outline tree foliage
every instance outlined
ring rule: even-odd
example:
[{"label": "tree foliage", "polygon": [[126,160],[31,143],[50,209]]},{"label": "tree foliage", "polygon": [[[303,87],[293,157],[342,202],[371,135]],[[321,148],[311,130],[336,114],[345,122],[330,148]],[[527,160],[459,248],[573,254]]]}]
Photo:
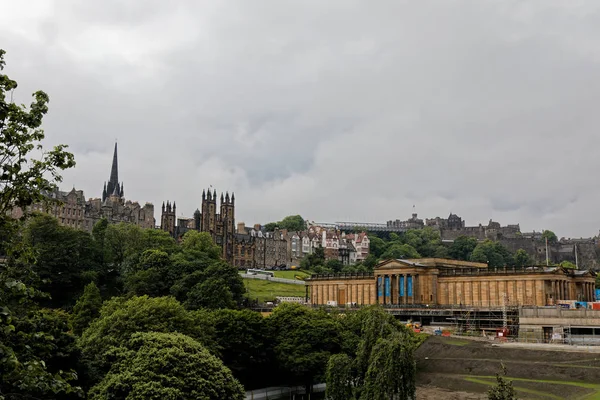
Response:
[{"label": "tree foliage", "polygon": [[346,353],[334,354],[329,358],[327,366],[326,379],[327,384],[326,389],[327,398],[331,400],[346,400],[353,399],[353,391],[352,360]]},{"label": "tree foliage", "polygon": [[533,261],[529,255],[526,251],[522,249],[518,249],[515,253],[514,258],[514,265],[518,267],[522,267],[532,265]]},{"label": "tree foliage", "polygon": [[558,239],[556,235],[553,231],[549,230],[544,230],[542,234],[542,238],[548,240],[548,243],[555,243],[559,240]]},{"label": "tree foliage", "polygon": [[73,331],[76,335],[81,335],[84,330],[88,327],[91,322],[99,316],[99,312],[102,305],[102,299],[99,290],[93,281],[85,287],[83,295],[78,299],[73,309],[71,316],[71,323]]},{"label": "tree foliage", "polygon": [[478,244],[473,251],[471,257],[471,261],[487,263],[489,267],[494,267],[515,266],[515,259],[508,249],[507,249],[498,242],[496,242],[486,239],[485,241]]},{"label": "tree foliage", "polygon": [[324,378],[327,363],[331,355],[339,352],[341,341],[339,323],[328,314],[321,311],[314,311],[297,304],[284,303],[276,308],[273,313],[267,318],[267,322],[269,335],[273,341],[273,349],[281,379],[290,384],[303,385],[310,391],[311,385]]},{"label": "tree foliage", "polygon": [[212,319],[214,324],[216,341],[220,349],[221,359],[226,366],[231,369],[235,377],[248,389],[268,386],[269,374],[262,373],[270,368],[272,359],[268,345],[269,339],[266,320],[259,313],[248,310],[223,310],[212,311]]},{"label": "tree foliage", "polygon": [[272,222],[265,225],[265,230],[272,233],[276,228],[280,229],[284,229],[290,231],[302,231],[306,230],[306,221],[299,215],[292,215],[284,217],[283,220],[276,222]]},{"label": "tree foliage", "polygon": [[[45,138],[45,134],[41,127],[43,118],[48,111],[49,96],[40,90],[33,94],[33,101],[28,108],[24,105],[18,105],[10,101],[7,95],[18,87],[17,82],[11,79],[7,75],[0,73],[0,215],[5,215],[14,207],[20,207],[25,213],[31,204],[50,201],[46,194],[55,189],[55,183],[62,181],[61,171],[73,167],[75,163],[73,155],[65,150],[68,146],[64,145],[55,146],[51,151],[45,151],[41,143]],[[5,63],[4,59],[5,51],[0,48],[0,72],[4,69]],[[40,154],[36,157],[35,153]]]},{"label": "tree foliage", "polygon": [[245,398],[244,389],[222,362],[203,347],[200,343],[189,337],[178,333],[167,333],[148,332],[134,334],[119,347],[114,349],[111,355],[115,360],[108,374],[90,392],[90,399],[126,399],[131,400],[196,399],[219,400],[224,399],[241,400]]},{"label": "tree foliage", "polygon": [[477,245],[477,241],[474,237],[460,236],[456,238],[450,247],[449,252],[449,256],[454,259],[458,260],[462,260],[466,261],[471,260],[471,256],[473,252]]},{"label": "tree foliage", "polygon": [[488,391],[488,400],[517,400],[515,389],[512,385],[512,381],[507,381],[505,377],[507,375],[507,371],[505,365],[501,363],[502,376],[500,373],[496,373],[496,385]]},{"label": "tree foliage", "polygon": [[199,323],[199,319],[189,312],[178,302],[174,299],[169,297],[154,298],[146,296],[128,298],[115,298],[106,302],[101,309],[99,318],[93,321],[83,334],[79,341],[80,346],[93,371],[92,380],[96,380],[109,370],[110,362],[110,350],[124,344],[135,332],[179,332],[187,335],[197,340],[210,350],[216,353],[216,347],[214,343],[214,331],[212,325],[207,323]]}]

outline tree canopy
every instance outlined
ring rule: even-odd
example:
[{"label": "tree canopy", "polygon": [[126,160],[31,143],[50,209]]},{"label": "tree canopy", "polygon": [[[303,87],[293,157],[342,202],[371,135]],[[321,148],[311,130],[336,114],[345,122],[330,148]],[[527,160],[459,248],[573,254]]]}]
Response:
[{"label": "tree canopy", "polygon": [[106,375],[90,392],[90,399],[105,399],[110,398],[136,400],[157,399],[196,399],[219,400],[224,399],[241,400],[246,397],[243,387],[217,357],[211,354],[196,340],[179,333],[144,332],[134,334],[111,354],[115,361]]},{"label": "tree canopy", "polygon": [[302,231],[306,230],[306,221],[299,215],[292,215],[284,217],[281,221],[268,223],[264,226],[265,230],[271,232],[275,230],[275,228],[288,230],[289,231]]}]

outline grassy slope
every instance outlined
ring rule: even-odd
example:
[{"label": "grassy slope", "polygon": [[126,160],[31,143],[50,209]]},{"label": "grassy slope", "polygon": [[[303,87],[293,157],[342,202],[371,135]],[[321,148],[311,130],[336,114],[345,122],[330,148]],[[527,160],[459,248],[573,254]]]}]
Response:
[{"label": "grassy slope", "polygon": [[273,271],[275,277],[287,279],[297,279],[294,277],[299,276],[303,278],[305,278],[309,276],[311,276],[305,272],[296,270],[287,270],[285,271]]},{"label": "grassy slope", "polygon": [[[287,296],[296,297],[305,297],[305,286],[303,285],[287,284],[256,279],[244,279],[244,283],[246,287],[248,297],[253,300],[258,298],[261,301],[269,301],[274,300],[276,296],[289,297]],[[288,272],[286,271],[277,271],[280,272]]]}]

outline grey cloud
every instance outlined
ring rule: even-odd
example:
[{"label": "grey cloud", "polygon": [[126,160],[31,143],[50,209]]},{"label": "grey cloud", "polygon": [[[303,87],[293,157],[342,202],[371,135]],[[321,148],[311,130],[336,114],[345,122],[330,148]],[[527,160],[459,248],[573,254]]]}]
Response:
[{"label": "grey cloud", "polygon": [[49,143],[69,143],[76,156],[78,168],[65,174],[64,185],[81,187],[88,196],[98,196],[109,171],[113,139],[119,138],[120,166],[128,197],[157,204],[167,199],[176,200],[181,213],[192,215],[206,186],[236,192],[238,221],[264,222],[299,213],[313,220],[383,221],[410,216],[413,204],[422,218],[458,213],[472,225],[492,219],[505,223],[520,223],[524,231],[547,226],[562,236],[596,235],[600,223],[596,213],[600,190],[594,183],[597,161],[600,85],[596,77],[600,58],[600,6],[594,1],[481,2],[468,0],[372,2],[347,1],[179,2],[175,5],[158,1],[98,2],[70,1],[29,5],[0,0],[4,12],[0,19],[0,47],[7,49],[7,72],[19,81],[18,100],[27,102],[32,91],[42,89],[51,94],[50,112],[45,124]]}]

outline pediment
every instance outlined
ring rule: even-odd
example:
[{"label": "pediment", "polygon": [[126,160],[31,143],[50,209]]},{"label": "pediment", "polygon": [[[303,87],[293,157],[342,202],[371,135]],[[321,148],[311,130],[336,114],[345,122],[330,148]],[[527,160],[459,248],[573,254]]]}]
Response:
[{"label": "pediment", "polygon": [[425,265],[405,260],[393,259],[388,259],[390,260],[385,260],[381,262],[376,266],[375,266],[374,270],[379,271],[391,270],[395,270],[399,268],[408,268],[421,267],[425,267]]}]

